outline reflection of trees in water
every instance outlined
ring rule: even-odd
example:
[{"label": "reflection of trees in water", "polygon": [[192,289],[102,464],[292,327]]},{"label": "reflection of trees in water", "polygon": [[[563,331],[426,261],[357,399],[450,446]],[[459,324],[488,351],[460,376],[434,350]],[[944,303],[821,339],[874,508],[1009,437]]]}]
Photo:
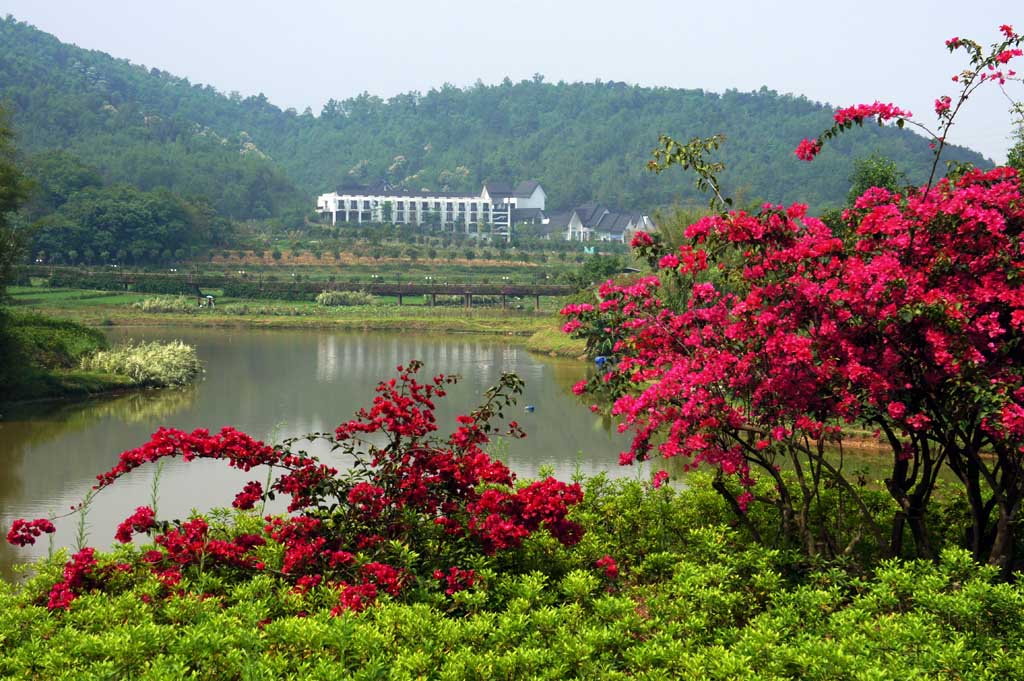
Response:
[{"label": "reflection of trees in water", "polygon": [[195,400],[198,390],[197,385],[191,385],[178,389],[148,391],[126,395],[94,406],[81,415],[92,420],[109,416],[126,423],[140,423],[158,419],[162,419],[189,408]]},{"label": "reflection of trees in water", "polygon": [[166,418],[189,407],[196,399],[197,387],[190,386],[182,389],[141,392],[111,397],[93,398],[87,401],[59,402],[11,406],[6,409],[0,424],[0,496],[0,510],[5,507],[8,500],[24,497],[24,482],[16,472],[26,467],[25,455],[29,450],[58,437],[86,430],[103,420],[112,420],[124,423],[142,423]]},{"label": "reflection of trees in water", "polygon": [[[13,431],[21,444],[28,445],[44,442],[57,435],[88,427],[105,418],[112,418],[125,423],[137,423],[164,418],[189,408],[196,398],[198,389],[196,384],[176,389],[138,391],[123,395],[94,397],[85,401],[59,402],[13,406],[4,415],[0,425],[0,452],[8,444]],[[20,432],[19,426],[29,426],[26,432]]]}]

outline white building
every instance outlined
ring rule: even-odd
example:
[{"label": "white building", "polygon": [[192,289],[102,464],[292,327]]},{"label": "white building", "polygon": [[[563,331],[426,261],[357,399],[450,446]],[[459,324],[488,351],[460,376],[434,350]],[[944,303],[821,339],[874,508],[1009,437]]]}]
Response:
[{"label": "white building", "polygon": [[320,195],[317,200],[317,212],[325,218],[329,215],[332,223],[356,223],[430,224],[469,234],[486,234],[509,239],[519,211],[523,217],[543,212],[547,196],[537,181],[522,181],[515,187],[503,182],[486,182],[479,195],[398,189],[383,183],[372,185],[344,185],[334,192]]},{"label": "white building", "polygon": [[561,216],[549,231],[553,236],[560,233],[566,241],[603,241],[628,242],[632,234],[638,231],[655,232],[656,226],[649,216],[638,213],[624,213],[614,212],[597,202],[590,202],[580,205],[567,215]]}]

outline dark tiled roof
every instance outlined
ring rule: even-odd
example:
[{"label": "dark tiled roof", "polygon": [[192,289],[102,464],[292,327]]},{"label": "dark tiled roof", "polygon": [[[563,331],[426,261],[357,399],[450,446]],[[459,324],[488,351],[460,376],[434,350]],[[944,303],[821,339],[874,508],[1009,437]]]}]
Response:
[{"label": "dark tiled roof", "polygon": [[555,224],[563,228],[567,228],[572,216],[572,212],[559,212],[557,213],[551,213],[547,216],[550,224]]},{"label": "dark tiled roof", "polygon": [[574,212],[578,215],[581,222],[585,228],[593,228],[600,220],[603,214],[608,212],[606,208],[597,202],[587,202],[575,208]]},{"label": "dark tiled roof", "polygon": [[536,180],[526,180],[517,184],[514,191],[514,195],[518,198],[529,198],[540,185]]},{"label": "dark tiled roof", "polygon": [[513,212],[513,221],[542,220],[545,216],[543,210],[536,208],[530,208],[526,209],[515,209]]},{"label": "dark tiled roof", "polygon": [[513,196],[513,188],[510,183],[498,181],[489,181],[484,184],[484,187],[489,195],[493,198],[501,198]]}]

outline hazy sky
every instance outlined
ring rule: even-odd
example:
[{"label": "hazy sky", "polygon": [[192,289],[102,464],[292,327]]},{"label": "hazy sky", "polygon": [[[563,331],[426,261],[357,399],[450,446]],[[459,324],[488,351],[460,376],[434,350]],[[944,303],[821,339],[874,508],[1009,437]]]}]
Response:
[{"label": "hazy sky", "polygon": [[[998,39],[997,26],[1007,22],[1024,31],[1024,1],[926,2],[860,2],[636,0],[471,1],[225,0],[0,0],[0,14],[11,14],[67,41],[244,95],[262,92],[277,106],[318,111],[328,98],[342,99],[365,91],[385,97],[412,90],[426,91],[447,82],[461,86],[497,82],[506,76],[518,81],[540,72],[549,81],[617,80],[631,83],[715,90],[769,88],[839,105],[883,100],[909,108],[922,123],[934,124],[933,100],[941,94],[956,95],[949,77],[966,65],[961,55],[948,55],[943,42],[954,34],[988,44]],[[1004,161],[1011,131],[1007,99],[993,86],[969,102],[949,139],[972,147],[998,161]],[[1008,91],[1020,101],[1024,96],[1021,83],[1008,84]]]}]

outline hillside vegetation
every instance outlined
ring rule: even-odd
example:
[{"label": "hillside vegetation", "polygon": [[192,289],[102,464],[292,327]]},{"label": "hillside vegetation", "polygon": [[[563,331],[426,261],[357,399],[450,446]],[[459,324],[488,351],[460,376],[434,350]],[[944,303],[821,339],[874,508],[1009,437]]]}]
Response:
[{"label": "hillside vegetation", "polygon": [[[792,150],[805,133],[829,124],[831,107],[764,87],[755,92],[689,90],[633,86],[615,82],[547,84],[542,78],[460,88],[449,85],[428,92],[401,94],[386,100],[369,94],[328,102],[319,114],[279,109],[262,95],[244,98],[96,51],[80,50],[9,16],[0,22],[0,88],[12,113],[20,147],[32,157],[60,148],[97,170],[105,183],[130,183],[143,192],[166,189],[232,218],[263,218],[312,207],[312,197],[346,180],[370,181],[383,178],[412,189],[478,190],[482,180],[538,178],[548,192],[550,209],[567,209],[592,197],[612,205],[647,210],[672,203],[702,200],[675,175],[655,176],[645,169],[660,132],[678,138],[725,134],[723,184],[748,200],[808,201],[814,210],[843,203],[855,159],[883,151],[914,182],[922,180],[932,159],[926,140],[908,131],[876,127],[832,145],[812,168],[796,159]],[[981,155],[962,148],[951,148],[947,158],[989,165]]]}]

